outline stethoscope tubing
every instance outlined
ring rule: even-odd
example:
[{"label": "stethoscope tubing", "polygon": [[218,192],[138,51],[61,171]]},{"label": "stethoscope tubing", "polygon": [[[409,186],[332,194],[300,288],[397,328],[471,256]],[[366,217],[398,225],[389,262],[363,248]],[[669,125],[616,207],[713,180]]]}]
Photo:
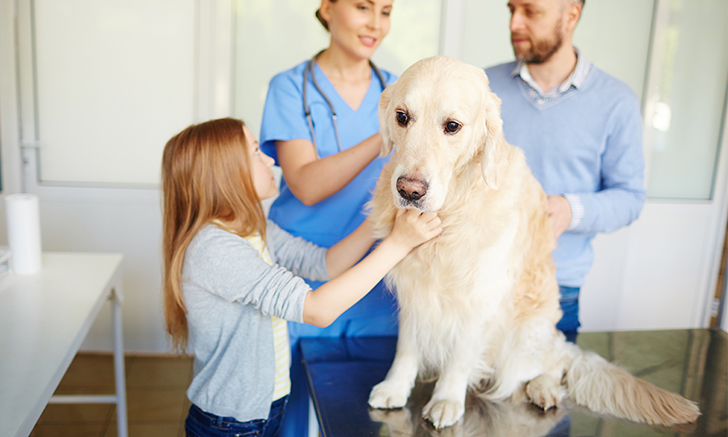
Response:
[{"label": "stethoscope tubing", "polygon": [[[342,149],[338,128],[337,115],[334,106],[328,97],[320,87],[317,81],[314,69],[316,58],[324,51],[322,50],[312,57],[308,62],[304,69],[302,93],[304,110],[311,134],[317,159],[319,159],[317,147],[317,143],[311,115],[310,107],[307,102],[307,88],[308,76],[310,75],[315,88],[323,98],[327,104],[332,114],[332,120],[339,153]],[[370,59],[369,64],[377,76],[383,91],[387,85],[386,80],[381,72]]]}]

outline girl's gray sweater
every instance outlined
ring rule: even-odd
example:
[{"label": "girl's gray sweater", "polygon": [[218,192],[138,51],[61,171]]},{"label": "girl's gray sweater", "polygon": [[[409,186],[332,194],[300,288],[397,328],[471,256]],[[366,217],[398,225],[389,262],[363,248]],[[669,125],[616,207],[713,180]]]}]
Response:
[{"label": "girl's gray sweater", "polygon": [[310,288],[298,275],[319,281],[329,280],[325,259],[326,250],[284,231],[272,222],[267,221],[267,246],[274,264],[268,265],[247,240],[212,225],[204,226],[192,240],[186,252],[182,273],[182,290],[186,307],[191,350],[194,354],[194,376],[187,393],[189,400],[204,411],[223,417],[232,417],[241,422],[267,418],[273,397],[275,362],[271,316],[303,323],[303,301]]}]

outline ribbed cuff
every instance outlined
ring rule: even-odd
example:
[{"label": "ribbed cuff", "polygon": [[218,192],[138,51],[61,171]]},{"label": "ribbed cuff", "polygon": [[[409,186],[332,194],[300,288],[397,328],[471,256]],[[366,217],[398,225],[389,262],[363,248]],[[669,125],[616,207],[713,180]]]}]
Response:
[{"label": "ribbed cuff", "polygon": [[584,216],[584,208],[582,203],[578,195],[572,194],[564,194],[564,196],[570,204],[572,215],[571,221],[566,231],[570,231],[576,228],[581,222]]}]

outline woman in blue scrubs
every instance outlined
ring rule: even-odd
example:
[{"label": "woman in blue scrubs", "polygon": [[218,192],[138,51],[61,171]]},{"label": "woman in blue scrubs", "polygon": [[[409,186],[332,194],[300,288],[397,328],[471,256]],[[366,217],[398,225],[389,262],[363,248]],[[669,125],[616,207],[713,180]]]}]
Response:
[{"label": "woman in blue scrubs", "polygon": [[[273,77],[270,83],[265,105],[260,136],[261,149],[276,161],[283,173],[279,196],[271,206],[269,218],[293,235],[300,236],[323,247],[330,247],[354,230],[366,217],[364,205],[368,202],[386,158],[378,157],[382,144],[378,121],[378,106],[380,93],[397,78],[390,73],[378,70],[369,60],[389,30],[392,0],[323,0],[315,16],[330,33],[330,46],[311,59]],[[396,299],[381,282],[377,287],[326,329],[295,323],[288,323],[292,350],[291,371],[292,388],[282,434],[289,437],[306,435],[308,419],[308,390],[297,341],[301,337],[340,337],[397,335]],[[322,284],[311,282],[312,289]]]}]

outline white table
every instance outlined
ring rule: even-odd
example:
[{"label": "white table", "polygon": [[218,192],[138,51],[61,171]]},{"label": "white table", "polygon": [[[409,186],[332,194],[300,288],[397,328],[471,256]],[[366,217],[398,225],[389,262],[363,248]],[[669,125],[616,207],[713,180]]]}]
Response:
[{"label": "white table", "polygon": [[[121,328],[121,255],[90,253],[44,253],[41,273],[30,275],[15,275],[11,273],[0,279],[0,437],[25,437],[29,435],[47,403],[116,403],[118,418],[118,436],[127,437],[126,398],[122,333]],[[112,303],[116,394],[100,396],[52,396],[102,307],[109,299]]]}]

